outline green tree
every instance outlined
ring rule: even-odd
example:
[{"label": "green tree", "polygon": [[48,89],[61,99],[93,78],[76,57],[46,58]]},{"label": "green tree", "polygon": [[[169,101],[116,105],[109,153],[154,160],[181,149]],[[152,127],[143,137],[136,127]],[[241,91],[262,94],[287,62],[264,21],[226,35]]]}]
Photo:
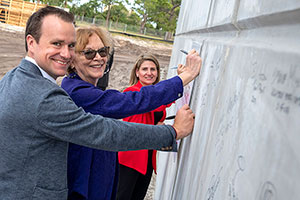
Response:
[{"label": "green tree", "polygon": [[155,12],[155,10],[156,8],[153,0],[134,0],[134,5],[133,9],[137,12],[137,14],[141,16],[140,31],[140,33],[144,33],[144,32],[147,22],[151,21],[151,18]]},{"label": "green tree", "polygon": [[137,12],[140,17],[142,18],[140,28],[140,32],[143,33],[146,26],[152,26],[153,23],[157,25],[155,26],[159,29],[170,32],[170,34],[175,31],[176,27],[176,23],[178,18],[181,1],[182,0],[135,0],[133,9]]},{"label": "green tree", "polygon": [[141,23],[141,19],[137,13],[133,10],[132,10],[129,15],[130,16],[127,16],[124,22],[125,23],[130,25],[134,25],[139,24]]},{"label": "green tree", "polygon": [[[110,13],[110,17],[111,15],[110,19],[115,22],[117,23],[119,22],[126,23],[126,19],[129,14],[129,12],[124,5],[120,2],[116,4],[111,6]],[[106,10],[103,14],[107,16],[108,14],[108,10]]]},{"label": "green tree", "polygon": [[[54,6],[65,7],[69,6],[66,4],[69,3],[67,2],[72,3],[72,0],[36,0],[37,3],[40,3],[49,5]],[[34,0],[33,2],[35,2]]]},{"label": "green tree", "polygon": [[156,8],[157,12],[153,17],[152,15],[152,20],[160,27],[165,31],[174,32],[176,28],[176,25],[178,18],[180,8],[181,0],[155,0],[156,2]]},{"label": "green tree", "polygon": [[71,8],[70,7],[70,12],[74,14],[74,15],[85,16],[83,17],[93,18],[99,14],[99,11],[97,11],[101,8],[101,4],[96,0],[91,0],[88,2],[83,4],[78,7],[77,5],[73,4]]},{"label": "green tree", "polygon": [[111,16],[111,6],[115,4],[120,2],[120,0],[102,0],[102,3],[106,10],[107,10],[106,19],[106,26],[108,27]]}]

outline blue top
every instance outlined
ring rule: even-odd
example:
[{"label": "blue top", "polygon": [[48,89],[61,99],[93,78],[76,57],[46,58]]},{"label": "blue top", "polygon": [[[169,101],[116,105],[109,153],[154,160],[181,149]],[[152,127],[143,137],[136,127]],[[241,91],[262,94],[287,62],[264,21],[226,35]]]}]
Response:
[{"label": "blue top", "polygon": [[[130,92],[122,93],[116,90],[109,90],[103,91],[91,84],[82,80],[76,73],[73,73],[63,79],[61,87],[69,94],[77,106],[81,107],[87,112],[113,118],[119,119],[133,115],[148,112],[162,105],[169,104],[182,96],[183,90],[182,80],[177,76],[168,80],[162,81],[155,85],[143,87],[139,92]],[[118,179],[117,156],[116,152],[111,152],[93,149],[70,143],[68,154],[68,181],[69,195],[75,191],[85,197],[82,199],[95,200],[106,200],[115,199]]]}]

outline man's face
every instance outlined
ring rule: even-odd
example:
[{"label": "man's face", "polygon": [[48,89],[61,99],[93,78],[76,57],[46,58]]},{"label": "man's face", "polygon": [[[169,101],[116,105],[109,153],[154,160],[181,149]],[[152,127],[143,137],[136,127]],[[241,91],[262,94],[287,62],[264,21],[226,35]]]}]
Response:
[{"label": "man's face", "polygon": [[41,36],[38,44],[35,39],[29,36],[29,39],[27,36],[28,52],[28,56],[32,57],[36,61],[39,66],[55,79],[59,76],[65,75],[68,67],[72,61],[75,55],[75,29],[73,23],[66,22],[54,15],[49,15],[44,18],[42,23],[41,30]]}]

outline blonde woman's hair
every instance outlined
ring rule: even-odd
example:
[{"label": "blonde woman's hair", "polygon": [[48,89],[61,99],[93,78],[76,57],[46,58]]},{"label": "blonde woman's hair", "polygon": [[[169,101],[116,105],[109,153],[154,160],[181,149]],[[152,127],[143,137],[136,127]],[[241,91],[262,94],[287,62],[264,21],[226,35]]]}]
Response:
[{"label": "blonde woman's hair", "polygon": [[[89,26],[87,27],[82,27],[76,28],[76,39],[75,52],[78,52],[76,53],[83,51],[89,41],[89,38],[94,34],[96,34],[101,40],[104,45],[110,47],[109,49],[112,50],[113,48],[112,49],[113,44],[109,34],[108,31],[107,31],[102,28],[94,26]],[[73,72],[74,72],[74,66],[70,65],[68,68],[67,73],[69,74]]]},{"label": "blonde woman's hair", "polygon": [[136,75],[136,70],[139,70],[141,66],[144,61],[151,61],[156,65],[157,73],[157,78],[153,84],[153,85],[159,82],[160,80],[160,67],[159,63],[157,59],[154,55],[150,54],[140,54],[137,59],[131,72],[130,80],[129,82],[130,86],[135,85],[139,80],[139,79]]}]

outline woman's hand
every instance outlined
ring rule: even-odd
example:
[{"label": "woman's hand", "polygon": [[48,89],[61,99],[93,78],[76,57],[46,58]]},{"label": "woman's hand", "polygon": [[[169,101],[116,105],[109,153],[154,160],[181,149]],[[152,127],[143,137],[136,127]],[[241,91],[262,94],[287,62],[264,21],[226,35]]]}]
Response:
[{"label": "woman's hand", "polygon": [[179,64],[177,68],[177,73],[178,75],[182,73],[183,71],[184,73],[185,67],[185,66],[181,64]]},{"label": "woman's hand", "polygon": [[184,86],[186,85],[193,80],[199,75],[202,64],[202,60],[198,53],[193,48],[188,54],[186,58],[186,65],[184,66],[180,66],[180,70],[178,65],[177,73],[179,69],[180,74],[178,73],[180,78],[182,79],[183,85]]}]

